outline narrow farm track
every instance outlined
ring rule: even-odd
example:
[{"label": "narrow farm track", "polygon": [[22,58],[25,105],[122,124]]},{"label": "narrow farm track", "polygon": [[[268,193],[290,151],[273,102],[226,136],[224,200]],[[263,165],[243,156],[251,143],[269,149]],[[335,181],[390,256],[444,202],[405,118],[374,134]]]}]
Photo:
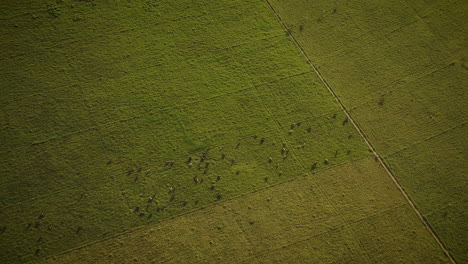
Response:
[{"label": "narrow farm track", "polygon": [[[263,102],[262,100],[258,100],[262,105],[265,110],[271,117],[273,119],[279,134],[283,142],[288,142],[288,140],[282,135],[281,130],[281,125],[277,118]],[[365,254],[364,254],[368,263],[372,263],[371,259],[369,254],[359,239],[357,239],[355,234],[354,233],[354,238],[357,244],[359,244],[361,249]],[[326,199],[336,212],[338,212],[338,210],[333,204],[329,198],[325,193],[320,187],[316,188],[319,190],[323,197],[327,198]],[[298,160],[303,169],[306,170],[306,166],[305,166],[303,161],[300,158],[295,152],[292,148],[292,152],[297,160]],[[343,219],[342,218],[343,224],[347,229],[351,230],[351,229],[348,223]],[[256,89],[259,87],[252,83],[253,87]],[[247,75],[248,75],[247,71],[243,68]],[[257,94],[259,94],[258,90],[257,90]],[[317,186],[319,186],[318,183]]]},{"label": "narrow farm track", "polygon": [[308,63],[337,102],[346,115],[348,119],[351,123],[356,129],[368,146],[370,150],[381,165],[384,168],[388,175],[396,185],[415,213],[420,219],[425,226],[428,231],[433,237],[444,252],[451,262],[455,264],[456,262],[438,236],[430,225],[417,208],[414,203],[405,191],[383,160],[377,152],[360,127],[354,119],[353,119],[348,111],[341,101],[337,96],[326,80],[315,65],[312,62],[309,57],[304,50],[295,37],[289,32],[288,28],[280,16],[268,0],[264,0],[270,9],[274,14],[278,21],[288,34],[291,39],[300,51]]}]

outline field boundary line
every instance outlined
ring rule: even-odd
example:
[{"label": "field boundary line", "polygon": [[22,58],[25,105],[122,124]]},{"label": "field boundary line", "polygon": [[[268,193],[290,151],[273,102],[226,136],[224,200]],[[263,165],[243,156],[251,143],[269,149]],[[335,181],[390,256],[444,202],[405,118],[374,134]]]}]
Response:
[{"label": "field boundary line", "polygon": [[[361,103],[353,107],[349,108],[349,111],[353,111],[361,108],[377,100],[365,99],[374,96],[378,97],[379,95],[383,96],[387,96],[393,92],[399,91],[405,88],[406,85],[410,85],[432,74],[436,73],[445,69],[451,67],[451,62],[445,65],[438,68],[432,68],[427,71],[422,72],[418,73],[417,72],[418,76],[414,78],[410,78],[411,75],[407,75],[382,86],[382,88],[386,88],[390,86],[396,86],[395,88],[390,90],[386,90],[382,93],[371,92],[369,97],[363,96],[354,99],[352,100],[359,101],[364,101]],[[375,105],[372,109],[376,108]]]},{"label": "field boundary line", "polygon": [[[412,10],[416,16],[419,22],[421,22],[426,29],[427,30],[431,33],[438,42],[444,46],[446,50],[445,50],[450,56],[450,58],[454,60],[458,58],[456,56],[454,53],[449,47],[440,37],[440,35],[435,33],[433,28],[431,28],[431,27],[408,1],[409,0],[403,0],[405,1],[408,8]],[[433,13],[429,14],[431,15],[425,16],[427,17],[432,15]],[[434,13],[437,12],[439,11],[434,11]]]},{"label": "field boundary line", "polygon": [[[347,230],[347,224],[340,224],[342,225],[337,225],[330,228],[329,230],[322,232],[316,234],[300,240],[295,241],[291,243],[280,246],[269,251],[262,251],[258,257],[261,257],[273,252],[276,252],[280,250],[285,249],[290,247],[310,240],[339,230],[346,230],[352,232],[351,230]],[[349,222],[348,225],[354,225],[370,219],[380,217],[393,211],[402,208],[409,205],[406,203],[398,205],[393,206],[381,211]],[[248,263],[244,261],[239,263]],[[252,258],[246,259],[251,260]]]},{"label": "field boundary line", "polygon": [[162,219],[158,222],[153,223],[148,225],[141,225],[136,227],[110,236],[99,240],[95,240],[85,244],[80,245],[76,247],[47,256],[43,258],[38,259],[38,261],[43,262],[47,260],[61,255],[65,255],[71,252],[76,251],[83,248],[119,237],[123,236],[127,234],[151,228],[161,224],[172,220],[182,216],[187,215],[210,208],[221,205],[225,203],[239,198],[246,197],[253,194],[262,192],[281,185],[301,180],[312,177],[314,174],[323,173],[330,170],[334,169],[338,169],[347,166],[351,162],[357,161],[361,161],[370,158],[367,156],[339,164],[330,166],[325,169],[319,170],[311,174],[307,173],[303,173],[291,178],[286,180],[286,181],[268,185],[245,193],[241,193],[236,195],[217,202],[214,202],[201,207],[195,208],[191,210]]},{"label": "field boundary line", "polygon": [[397,155],[409,149],[409,148],[416,147],[423,143],[430,141],[440,136],[442,136],[456,129],[458,129],[464,127],[468,122],[463,122],[456,126],[449,128],[438,133],[425,138],[418,141],[414,143],[404,147],[396,151],[385,156],[387,158]]},{"label": "field boundary line", "polygon": [[[45,92],[53,92],[62,89],[76,88],[78,86],[82,87],[86,87],[89,83],[78,82],[76,83],[69,83],[51,88],[44,91],[29,93],[22,96],[15,97],[7,100],[1,101],[0,99],[0,106],[6,105],[29,98],[36,96],[43,96]],[[233,48],[236,48],[248,45],[254,42],[263,41],[283,36],[283,34],[279,35],[275,35],[263,38],[260,38],[245,42],[230,46],[224,47],[217,50],[219,51],[229,51]],[[259,83],[253,85],[258,86],[266,85],[277,82],[289,78],[307,74],[309,73],[313,74],[313,71],[307,71],[293,74],[269,81]],[[158,64],[146,66],[139,69],[141,71],[145,71],[159,67],[167,64],[167,62],[163,62]],[[209,55],[205,56],[200,56],[197,60],[197,62],[201,61],[204,59],[214,58],[219,55]],[[107,63],[106,65],[112,65],[115,63]],[[49,46],[53,48],[59,46],[57,45],[53,46]],[[125,77],[118,77],[117,80],[124,78]],[[114,80],[117,78],[105,78]],[[123,31],[119,31],[116,33],[120,33]],[[147,75],[147,72],[143,73]],[[85,44],[88,45],[88,43]]]},{"label": "field boundary line", "polygon": [[390,170],[389,168],[377,152],[355,120],[353,119],[348,111],[341,101],[337,96],[326,80],[309,58],[305,51],[294,36],[292,34],[280,16],[268,0],[264,0],[267,5],[276,17],[278,21],[288,34],[288,35],[300,51],[308,63],[312,68],[315,72],[323,84],[338,103],[348,119],[358,132],[361,136],[368,146],[370,150],[400,191],[408,203],[415,213],[420,219],[426,228],[451,262],[451,263],[456,264],[455,260],[448,251],[438,236],[432,228],[425,218],[419,211],[414,203],[408,195]]},{"label": "field boundary line", "polygon": [[[64,185],[63,187],[59,188],[53,192],[47,193],[48,194],[34,196],[19,202],[9,204],[4,206],[0,206],[0,210],[7,210],[14,206],[20,206],[23,204],[30,202],[34,200],[39,200],[44,199],[52,195],[61,193],[68,189],[72,189],[73,185]],[[301,119],[300,122],[311,121],[318,120],[335,112],[331,111],[324,114],[309,118]],[[254,135],[250,134],[241,137],[238,139],[242,142],[252,137]],[[213,147],[226,147],[231,143],[221,143],[223,144],[218,144]],[[275,129],[264,130],[265,133],[274,133]],[[89,192],[98,189],[97,184],[93,188],[86,190]],[[195,155],[201,152],[201,151],[190,152],[189,155]],[[340,166],[348,162],[343,162],[334,166]],[[363,158],[357,158],[350,160],[353,161],[360,160]],[[327,170],[328,169],[317,170],[317,173]],[[119,121],[124,122],[129,120],[133,120],[133,118],[129,119]],[[288,127],[288,125],[284,125],[280,127],[283,128]],[[245,89],[252,89],[252,87],[249,87]],[[0,187],[6,186],[1,184],[0,184]],[[161,163],[165,160],[161,159]],[[182,153],[177,153],[178,155]],[[114,172],[117,173],[117,171]],[[115,171],[110,171],[113,172]]]},{"label": "field boundary line", "polygon": [[[337,214],[339,219],[343,222],[343,226],[345,226],[353,235],[354,240],[365,254],[364,255],[368,263],[373,263],[367,251],[363,246],[360,240],[356,238],[356,237],[349,225],[346,221],[339,216],[339,212],[332,201],[331,201],[326,193],[321,189],[319,184],[316,183],[318,191],[333,208]],[[251,80],[253,87],[257,90],[257,94],[255,96],[258,102],[260,103],[267,113],[272,119],[276,126],[277,131],[280,138],[284,143],[290,144],[289,140],[287,140],[285,136],[280,123],[274,114],[270,110],[270,109],[263,101],[259,99],[258,92],[258,86]],[[294,149],[291,149],[294,158],[299,164],[307,175],[313,175],[309,172],[307,172],[307,169],[302,160],[297,154]],[[251,77],[251,76],[243,65],[237,61],[234,56],[233,59],[243,70],[247,76]],[[257,257],[254,253],[254,258],[258,258]],[[249,242],[250,244],[250,239],[247,239]],[[314,183],[316,181],[312,180]]]},{"label": "field boundary line", "polygon": [[[72,136],[77,135],[101,128],[105,127],[106,125],[110,125],[119,123],[123,123],[129,121],[142,118],[151,113],[154,113],[158,111],[162,112],[168,110],[191,105],[212,100],[215,100],[221,97],[252,90],[265,85],[273,84],[280,81],[285,80],[292,78],[309,74],[314,74],[310,71],[302,72],[286,76],[267,82],[256,84],[251,84],[254,86],[247,86],[234,91],[217,94],[207,98],[203,99],[196,99],[189,101],[177,106],[172,105],[163,107],[155,108],[148,110],[143,110],[136,115],[127,118],[114,120],[107,122],[93,122],[94,126],[87,127],[82,129],[76,130],[69,133],[58,136],[40,140],[31,143],[31,146],[37,145],[41,145],[47,143],[51,141],[57,141]],[[18,99],[18,101],[27,98],[23,97]],[[89,106],[85,105],[87,110],[89,109]],[[0,107],[3,105],[0,101]],[[321,115],[316,117],[323,117]],[[39,94],[33,94],[36,95],[41,95]],[[32,97],[29,95],[27,97]],[[7,102],[7,104],[11,102]]]}]

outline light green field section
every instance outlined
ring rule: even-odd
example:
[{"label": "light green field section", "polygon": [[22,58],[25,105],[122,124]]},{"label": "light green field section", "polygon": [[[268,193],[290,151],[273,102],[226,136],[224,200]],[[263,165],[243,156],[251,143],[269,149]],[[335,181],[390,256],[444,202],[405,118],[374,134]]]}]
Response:
[{"label": "light green field section", "polygon": [[460,132],[455,135],[467,122],[467,74],[466,57],[468,44],[466,34],[468,5],[466,1],[449,0],[431,1],[348,1],[344,2],[295,0],[291,1],[270,0],[272,5],[302,47],[365,133],[371,143],[388,164],[393,172],[442,241],[460,263],[468,262],[466,211],[467,203],[467,154],[460,149],[466,148],[467,134]]},{"label": "light green field section", "polygon": [[302,176],[361,159],[369,155],[366,145],[350,124],[343,124],[344,114],[273,16],[265,3],[257,1],[131,1],[3,1],[0,5],[2,26],[0,32],[5,37],[0,40],[0,139],[2,143],[0,150],[0,263],[22,263],[34,261],[145,226],[152,225],[199,208]]},{"label": "light green field section", "polygon": [[113,263],[117,262],[170,263],[368,263],[449,263],[438,246],[402,196],[382,167],[370,157],[302,177],[227,201],[141,229],[49,258],[42,263]]}]

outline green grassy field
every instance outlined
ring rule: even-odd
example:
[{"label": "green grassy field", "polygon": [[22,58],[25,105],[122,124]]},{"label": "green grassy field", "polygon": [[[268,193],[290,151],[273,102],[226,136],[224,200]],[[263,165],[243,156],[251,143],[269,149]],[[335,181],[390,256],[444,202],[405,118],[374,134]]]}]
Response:
[{"label": "green grassy field", "polygon": [[[285,259],[330,263],[444,263],[448,260],[380,164],[375,161],[364,141],[270,10],[266,2],[242,0],[216,1],[62,1],[7,1],[0,3],[1,34],[9,37],[0,39],[0,135],[3,145],[0,149],[0,263],[57,262],[111,263],[120,260],[151,262],[209,262],[284,263]],[[390,165],[403,174],[410,168],[400,161],[399,155],[414,156],[413,152],[384,153]],[[435,212],[431,217],[443,228],[448,228]],[[454,212],[464,204],[450,203]]]},{"label": "green grassy field", "polygon": [[300,44],[362,129],[377,151],[383,158],[411,198],[456,260],[461,263],[468,262],[466,208],[468,201],[466,179],[466,151],[468,139],[464,128],[468,114],[466,106],[467,97],[466,52],[466,13],[468,5],[465,1],[448,0],[432,1],[353,1],[339,4],[328,1],[316,1],[312,3],[303,0],[287,1],[271,0],[272,4]]},{"label": "green grassy field", "polygon": [[155,226],[147,227],[100,242],[49,259],[43,263],[114,263],[118,260],[124,263],[136,262],[151,263],[342,263],[448,263],[435,242],[431,240],[427,231],[381,166],[369,157],[277,185],[188,214],[165,221]]},{"label": "green grassy field", "polygon": [[[31,12],[38,18],[24,17],[25,8],[18,11],[9,24],[24,23],[13,30],[10,42],[32,43],[23,50],[30,54],[18,55],[7,49],[3,51],[2,80],[16,83],[5,87],[6,94],[2,98],[2,137],[7,144],[2,150],[1,212],[3,225],[9,228],[2,235],[3,245],[8,245],[2,261],[21,262],[54,254],[144,225],[150,225],[172,216],[302,175],[316,161],[317,171],[368,155],[365,146],[351,126],[340,124],[345,117],[263,4],[255,2],[210,7],[214,13],[183,3],[173,10],[193,9],[189,15],[169,13],[153,22],[154,14],[135,4],[129,8],[125,3],[112,5],[112,13],[108,4],[64,2],[56,5],[61,14],[57,18],[41,10]],[[232,32],[222,30],[220,25],[235,22],[238,28]],[[156,24],[150,30],[121,22],[141,24]],[[258,10],[238,21],[245,10]],[[293,135],[289,135],[291,123],[298,123]],[[72,19],[76,12],[83,13],[83,20]],[[46,23],[40,29],[34,31],[34,23]],[[115,21],[115,26],[105,26],[105,21]],[[41,41],[43,35],[49,36],[50,40]],[[175,161],[174,165],[165,165],[167,161]],[[205,38],[208,31],[212,38]],[[322,163],[329,158],[329,165]],[[29,58],[39,63],[30,63]]]}]

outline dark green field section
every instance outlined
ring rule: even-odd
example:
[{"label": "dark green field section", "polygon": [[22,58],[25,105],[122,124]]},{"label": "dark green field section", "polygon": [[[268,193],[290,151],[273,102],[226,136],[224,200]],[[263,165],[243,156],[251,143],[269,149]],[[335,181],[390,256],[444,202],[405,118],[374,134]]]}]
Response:
[{"label": "dark green field section", "polygon": [[363,141],[351,125],[346,123],[344,114],[276,20],[264,2],[255,1],[69,1],[12,1],[0,3],[1,20],[0,63],[0,137],[2,144],[0,151],[0,235],[0,263],[22,263],[39,260],[83,245],[107,239],[123,232],[158,223],[168,218],[276,184],[366,157],[370,155]]},{"label": "dark green field section", "polygon": [[299,43],[361,128],[377,151],[381,155],[405,190],[447,248],[459,263],[468,262],[467,187],[467,154],[468,140],[466,126],[468,113],[466,105],[467,99],[467,22],[468,2],[453,0],[423,1],[348,1],[344,2],[295,0],[291,1],[271,0],[271,4]]}]

